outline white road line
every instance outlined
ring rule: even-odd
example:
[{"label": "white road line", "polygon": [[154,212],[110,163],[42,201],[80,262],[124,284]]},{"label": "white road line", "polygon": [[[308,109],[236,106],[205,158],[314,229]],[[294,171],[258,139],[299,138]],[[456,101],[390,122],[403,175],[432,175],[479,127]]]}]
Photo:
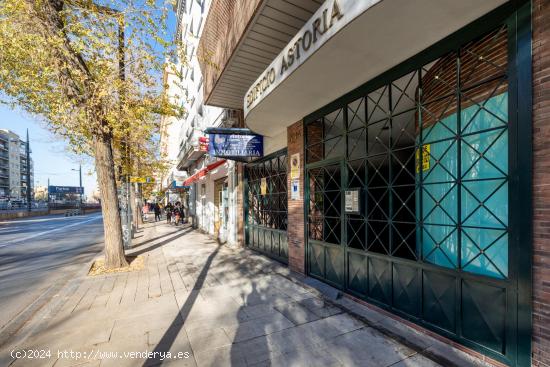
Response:
[{"label": "white road line", "polygon": [[46,231],[45,231],[28,236],[23,238],[19,238],[11,241],[9,241],[0,245],[0,248],[15,244],[34,238],[47,234],[71,227],[86,223],[102,218],[102,216],[100,215],[90,219],[71,224]]},{"label": "white road line", "polygon": [[73,220],[78,218],[79,217],[72,216],[66,217],[62,216],[62,217],[45,218],[29,219],[17,219],[4,221],[0,221],[0,224],[5,225],[23,223],[41,222],[50,221],[60,221]]}]

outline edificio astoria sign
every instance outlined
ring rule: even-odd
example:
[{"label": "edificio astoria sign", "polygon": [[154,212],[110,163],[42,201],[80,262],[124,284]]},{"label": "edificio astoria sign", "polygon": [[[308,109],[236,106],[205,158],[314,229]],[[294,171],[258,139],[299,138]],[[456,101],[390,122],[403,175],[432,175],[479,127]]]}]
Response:
[{"label": "edificio astoria sign", "polygon": [[328,0],[323,4],[268,67],[252,85],[245,96],[244,107],[245,116],[264,98],[317,50],[342,28],[375,4],[381,0]]}]

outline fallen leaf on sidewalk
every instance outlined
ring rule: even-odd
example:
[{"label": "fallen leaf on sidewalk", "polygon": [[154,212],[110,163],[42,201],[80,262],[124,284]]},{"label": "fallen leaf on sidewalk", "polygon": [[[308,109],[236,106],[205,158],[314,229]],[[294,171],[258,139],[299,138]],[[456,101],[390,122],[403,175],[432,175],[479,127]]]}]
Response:
[{"label": "fallen leaf on sidewalk", "polygon": [[115,273],[138,271],[144,268],[144,256],[140,255],[136,257],[128,256],[126,258],[129,265],[128,266],[114,269],[106,269],[104,263],[104,259],[96,259],[92,265],[88,274],[88,276],[94,276]]}]

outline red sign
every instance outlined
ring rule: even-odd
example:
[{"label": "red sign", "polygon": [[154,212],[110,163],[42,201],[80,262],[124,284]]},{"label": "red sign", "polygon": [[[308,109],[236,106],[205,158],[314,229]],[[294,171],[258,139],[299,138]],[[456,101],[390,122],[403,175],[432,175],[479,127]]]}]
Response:
[{"label": "red sign", "polygon": [[209,142],[209,138],[207,137],[199,137],[198,142],[199,140],[199,151],[203,152],[207,152],[208,150]]}]

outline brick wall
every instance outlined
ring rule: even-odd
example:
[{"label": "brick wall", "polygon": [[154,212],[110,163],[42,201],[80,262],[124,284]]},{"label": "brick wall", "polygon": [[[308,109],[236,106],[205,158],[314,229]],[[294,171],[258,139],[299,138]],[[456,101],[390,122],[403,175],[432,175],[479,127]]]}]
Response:
[{"label": "brick wall", "polygon": [[550,0],[533,0],[532,4],[533,42],[533,163],[533,206],[534,210],[533,235],[533,329],[532,362],[533,366],[550,366]]},{"label": "brick wall", "polygon": [[[507,67],[507,58],[508,36],[506,27],[502,27],[487,34],[461,47],[460,64],[460,79],[461,90],[465,91],[461,101],[461,108],[464,109],[482,101],[507,91],[508,87],[507,83],[495,78],[502,78]],[[432,65],[424,68],[424,72],[422,76],[422,101],[425,106],[425,111],[422,115],[423,127],[430,126],[437,121],[456,113],[457,109],[457,101],[455,95],[458,83],[457,68],[457,52],[451,52],[437,61]],[[483,81],[483,85],[477,85]]]},{"label": "brick wall", "polygon": [[221,74],[242,37],[262,0],[213,0],[201,37],[197,51],[199,61],[203,76],[204,88],[204,100],[208,102],[208,98]]},{"label": "brick wall", "polygon": [[291,160],[293,154],[300,153],[300,159],[301,171],[299,181],[299,190],[300,196],[299,200],[291,200],[291,184],[290,167],[287,180],[288,188],[288,240],[289,266],[291,270],[305,274],[305,245],[304,230],[305,226],[304,217],[304,167],[305,163],[304,148],[303,124],[300,120],[287,128],[288,159]]}]

